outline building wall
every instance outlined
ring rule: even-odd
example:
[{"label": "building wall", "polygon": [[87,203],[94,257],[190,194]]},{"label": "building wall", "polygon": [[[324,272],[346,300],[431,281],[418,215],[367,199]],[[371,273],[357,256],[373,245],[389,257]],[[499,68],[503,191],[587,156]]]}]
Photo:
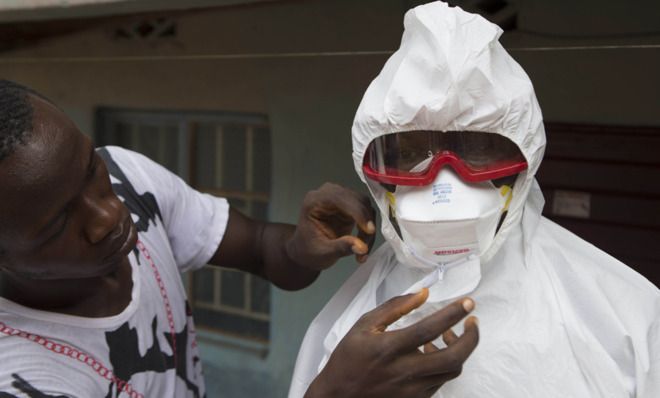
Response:
[{"label": "building wall", "polygon": [[[271,221],[295,222],[304,193],[326,181],[334,181],[365,192],[354,172],[351,157],[350,128],[353,116],[364,91],[386,59],[386,54],[326,54],[330,52],[385,51],[397,49],[400,39],[405,0],[307,0],[187,13],[173,16],[178,25],[176,37],[162,40],[113,40],[114,28],[136,21],[132,17],[99,22],[99,27],[47,40],[32,47],[0,55],[0,76],[22,82],[42,92],[63,108],[84,131],[92,133],[94,110],[97,106],[183,110],[244,111],[268,114],[271,124],[273,151]],[[506,33],[503,40],[533,80],[546,118],[551,121],[660,126],[659,97],[660,77],[660,53],[659,49],[531,51],[515,50],[525,47],[606,44],[604,40],[562,39]],[[273,289],[271,347],[265,359],[245,349],[207,344],[203,347],[209,396],[285,396],[298,347],[309,322],[357,264],[347,258],[322,275],[315,284],[302,292],[290,293]],[[623,44],[636,41],[616,39]],[[223,59],[222,54],[235,56]]]}]

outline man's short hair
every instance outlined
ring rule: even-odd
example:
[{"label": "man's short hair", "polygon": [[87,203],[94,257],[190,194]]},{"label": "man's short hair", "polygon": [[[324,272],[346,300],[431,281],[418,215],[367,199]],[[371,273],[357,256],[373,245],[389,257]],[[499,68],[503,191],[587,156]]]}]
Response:
[{"label": "man's short hair", "polygon": [[33,108],[27,95],[33,95],[45,99],[44,97],[33,90],[17,83],[7,80],[0,80],[0,161],[12,154],[18,144],[25,144],[26,140],[32,129]]}]

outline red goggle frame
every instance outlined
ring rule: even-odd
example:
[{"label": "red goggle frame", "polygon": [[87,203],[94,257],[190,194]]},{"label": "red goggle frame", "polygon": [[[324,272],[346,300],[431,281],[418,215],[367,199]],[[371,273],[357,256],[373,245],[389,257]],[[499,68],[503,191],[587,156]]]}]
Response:
[{"label": "red goggle frame", "polygon": [[369,159],[366,156],[363,165],[363,171],[366,176],[371,179],[382,183],[394,185],[417,186],[423,186],[431,184],[435,179],[440,170],[446,165],[452,167],[463,180],[467,182],[481,182],[510,176],[526,170],[528,166],[526,161],[522,160],[501,161],[477,168],[470,166],[458,157],[454,152],[448,151],[443,151],[434,155],[428,167],[424,170],[418,172],[404,171],[386,167],[384,172],[380,172],[373,169],[370,165]]}]

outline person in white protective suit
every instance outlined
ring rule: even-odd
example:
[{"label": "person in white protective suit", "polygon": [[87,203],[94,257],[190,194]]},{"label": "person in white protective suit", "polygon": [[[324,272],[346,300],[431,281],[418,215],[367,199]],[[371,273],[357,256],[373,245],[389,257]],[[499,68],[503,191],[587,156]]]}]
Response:
[{"label": "person in white protective suit", "polygon": [[[361,316],[395,296],[429,288],[427,303],[390,325],[389,331],[410,325],[446,306],[451,300],[468,295],[477,303],[473,314],[479,318],[480,342],[463,366],[461,375],[440,387],[433,397],[660,397],[660,291],[646,279],[612,257],[540,215],[545,201],[534,177],[543,156],[546,142],[541,112],[529,77],[497,41],[502,30],[484,19],[437,1],[411,10],[405,15],[405,31],[400,47],[366,91],[353,123],[353,157],[357,173],[368,187],[382,215],[382,233],[386,241],[339,290],[310,325],[299,353],[289,397],[301,397],[325,365],[337,345]],[[440,337],[434,343],[441,348],[446,345]],[[454,329],[460,336],[461,324]]]}]

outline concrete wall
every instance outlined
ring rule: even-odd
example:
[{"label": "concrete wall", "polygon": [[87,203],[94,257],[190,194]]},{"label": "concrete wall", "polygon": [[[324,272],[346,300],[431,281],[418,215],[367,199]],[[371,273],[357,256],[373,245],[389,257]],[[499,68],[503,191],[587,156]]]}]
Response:
[{"label": "concrete wall", "polygon": [[[639,125],[659,126],[660,122],[658,107],[660,103],[660,77],[656,72],[660,66],[660,48],[650,48],[640,47],[660,42],[660,35],[642,38],[622,39],[552,39],[523,34],[512,33],[502,39],[514,57],[524,68],[532,80],[546,121],[576,122],[600,124]],[[554,47],[558,50],[525,51],[530,47]]]},{"label": "concrete wall", "polygon": [[[65,109],[84,131],[92,132],[94,108],[100,105],[137,108],[260,112],[269,115],[273,137],[272,201],[269,215],[273,221],[295,222],[304,193],[329,180],[362,190],[351,161],[350,130],[351,120],[364,90],[386,60],[386,55],[282,56],[259,57],[254,54],[308,53],[395,50],[400,40],[405,0],[309,0],[178,15],[178,33],[176,39],[143,41],[116,41],[110,33],[122,21],[100,24],[98,28],[41,42],[38,46],[0,55],[0,76],[25,83],[44,93]],[[513,54],[533,79],[546,119],[554,121],[659,125],[660,50],[654,49],[562,50],[558,51],[512,50]],[[266,359],[242,350],[218,346],[203,346],[210,397],[285,396],[299,343],[309,322],[356,265],[348,258],[322,275],[315,285],[298,294],[273,290],[271,346]],[[560,39],[521,34],[505,34],[503,40],[509,48],[610,44],[610,39]],[[248,57],[222,58],[218,54],[252,54]],[[634,44],[637,39],[616,39],[621,44]]]}]

